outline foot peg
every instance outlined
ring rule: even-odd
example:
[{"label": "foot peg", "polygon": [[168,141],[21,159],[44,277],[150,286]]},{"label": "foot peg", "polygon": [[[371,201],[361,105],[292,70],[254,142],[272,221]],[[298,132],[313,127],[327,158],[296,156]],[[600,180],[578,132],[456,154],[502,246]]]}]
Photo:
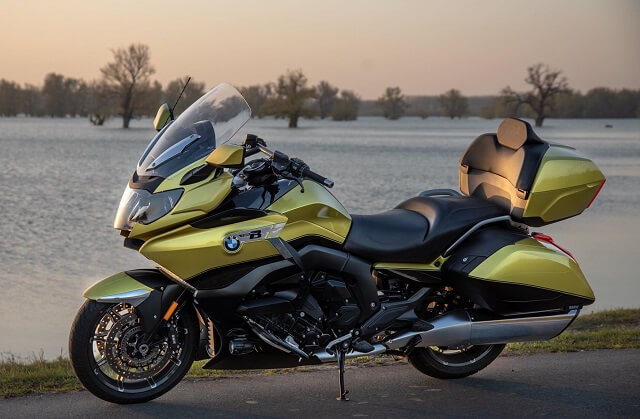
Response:
[{"label": "foot peg", "polygon": [[358,339],[352,345],[355,350],[362,353],[367,353],[371,352],[375,349],[373,345],[368,342],[364,340]]}]

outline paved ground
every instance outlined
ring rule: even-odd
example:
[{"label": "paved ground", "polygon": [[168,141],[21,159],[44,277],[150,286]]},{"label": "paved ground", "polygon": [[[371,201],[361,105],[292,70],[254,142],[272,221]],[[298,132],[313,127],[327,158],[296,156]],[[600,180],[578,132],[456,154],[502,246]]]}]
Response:
[{"label": "paved ground", "polygon": [[140,405],[118,406],[101,401],[87,392],[33,396],[4,400],[0,400],[0,417],[169,417],[173,418],[189,416],[264,417],[462,417],[466,416],[505,417],[540,416],[565,417],[640,417],[640,349],[575,353],[500,357],[491,366],[474,376],[465,379],[443,381],[424,376],[406,364],[377,367],[350,367],[347,372],[347,388],[351,390],[351,402],[336,402],[337,373],[334,369],[283,375],[230,378],[215,380],[185,381],[170,392],[155,401]]}]

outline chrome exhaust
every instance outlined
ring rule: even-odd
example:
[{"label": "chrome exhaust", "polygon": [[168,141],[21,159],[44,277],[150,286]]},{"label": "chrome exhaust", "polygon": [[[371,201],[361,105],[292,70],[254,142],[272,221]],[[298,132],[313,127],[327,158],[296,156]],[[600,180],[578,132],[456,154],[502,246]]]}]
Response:
[{"label": "chrome exhaust", "polygon": [[474,312],[465,310],[457,310],[437,317],[430,322],[433,327],[426,331],[412,331],[399,334],[383,342],[388,349],[403,349],[409,347],[423,347],[434,346],[457,347],[470,345],[499,344],[514,342],[544,340],[550,339],[558,335],[576,318],[580,310],[572,310],[567,313],[530,317],[507,318],[486,320],[474,320]]}]

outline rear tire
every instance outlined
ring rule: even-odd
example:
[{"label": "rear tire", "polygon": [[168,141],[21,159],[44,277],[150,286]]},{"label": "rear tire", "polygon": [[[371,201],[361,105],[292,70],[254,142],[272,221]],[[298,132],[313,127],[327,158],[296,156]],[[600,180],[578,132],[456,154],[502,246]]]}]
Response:
[{"label": "rear tire", "polygon": [[[115,340],[105,333],[104,337],[96,338],[96,330],[107,323],[116,325],[120,322],[105,321],[105,316],[109,316],[111,311],[123,305],[98,303],[88,299],[78,312],[72,325],[69,340],[69,353],[72,366],[77,377],[87,390],[105,401],[121,404],[142,403],[158,397],[173,388],[185,375],[194,361],[199,335],[199,328],[196,318],[188,307],[173,315],[171,320],[176,318],[176,324],[180,329],[180,345],[177,351],[168,347],[166,343],[150,344],[149,353],[157,353],[158,365],[149,368],[154,368],[151,374],[145,371],[139,372],[134,368],[130,368],[131,374],[136,378],[124,377],[129,375],[126,368],[114,373],[124,364],[112,363],[112,358],[105,349],[97,350],[98,340],[105,348],[108,342],[115,349],[111,352],[117,352],[123,334],[114,328]],[[129,328],[128,335],[142,334],[134,319],[127,324]],[[131,308],[131,318],[136,317],[135,309]],[[151,365],[153,360],[144,365]]]},{"label": "rear tire", "polygon": [[505,347],[504,343],[494,345],[470,346],[454,352],[449,351],[445,348],[435,348],[431,347],[423,348],[414,348],[410,353],[408,357],[409,362],[417,369],[421,372],[432,377],[440,379],[453,379],[466,377],[476,373],[491,364],[500,354]]}]

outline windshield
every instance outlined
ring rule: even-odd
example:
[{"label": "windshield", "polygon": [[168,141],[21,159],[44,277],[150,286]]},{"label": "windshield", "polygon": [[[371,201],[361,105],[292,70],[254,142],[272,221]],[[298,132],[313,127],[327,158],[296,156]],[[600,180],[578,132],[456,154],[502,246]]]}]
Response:
[{"label": "windshield", "polygon": [[215,87],[195,102],[176,119],[163,128],[152,140],[140,159],[137,168],[137,176],[159,176],[165,178],[188,165],[208,155],[219,144],[223,144],[230,140],[237,131],[250,119],[251,111],[247,103],[237,90],[226,82]]}]

